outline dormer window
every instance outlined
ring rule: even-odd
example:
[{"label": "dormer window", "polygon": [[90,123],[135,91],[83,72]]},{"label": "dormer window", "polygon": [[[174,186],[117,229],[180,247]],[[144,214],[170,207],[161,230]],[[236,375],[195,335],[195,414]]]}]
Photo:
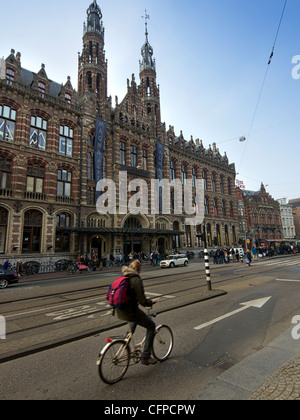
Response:
[{"label": "dormer window", "polygon": [[44,83],[42,82],[38,82],[38,90],[40,94],[40,95],[43,99],[45,96],[45,91],[46,87]]},{"label": "dormer window", "polygon": [[12,86],[15,78],[15,72],[13,70],[9,69],[7,69],[6,72],[6,82],[7,84]]},{"label": "dormer window", "polygon": [[69,93],[65,93],[65,101],[69,104],[71,104],[72,98],[70,94]]}]

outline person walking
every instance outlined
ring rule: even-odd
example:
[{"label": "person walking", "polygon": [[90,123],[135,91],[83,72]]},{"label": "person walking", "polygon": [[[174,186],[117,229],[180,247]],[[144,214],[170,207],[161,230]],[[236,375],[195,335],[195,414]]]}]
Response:
[{"label": "person walking", "polygon": [[5,270],[8,270],[10,266],[10,261],[11,260],[7,259],[6,260],[4,263],[2,268]]},{"label": "person walking", "polygon": [[157,363],[157,360],[151,357],[153,346],[153,342],[156,330],[156,326],[152,319],[143,311],[139,308],[139,304],[145,307],[152,307],[156,302],[156,300],[146,298],[142,280],[140,276],[141,268],[141,264],[138,260],[134,260],[128,267],[124,266],[122,270],[123,275],[130,278],[129,282],[128,293],[130,298],[124,309],[118,309],[116,310],[118,318],[129,323],[132,333],[135,332],[137,325],[139,325],[147,330],[145,344],[141,359],[141,363],[145,365],[153,365]]},{"label": "person walking", "polygon": [[16,271],[18,275],[23,276],[24,276],[23,269],[23,263],[21,259],[18,259],[16,262]]},{"label": "person walking", "polygon": [[114,265],[115,258],[113,254],[114,253],[110,253],[109,262],[109,267],[113,267]]}]

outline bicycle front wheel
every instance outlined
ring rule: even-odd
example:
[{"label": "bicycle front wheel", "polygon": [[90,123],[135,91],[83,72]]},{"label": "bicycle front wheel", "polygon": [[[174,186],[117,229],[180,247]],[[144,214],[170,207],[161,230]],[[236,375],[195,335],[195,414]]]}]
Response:
[{"label": "bicycle front wheel", "polygon": [[153,354],[156,359],[161,362],[166,360],[170,355],[172,351],[174,342],[173,334],[171,329],[167,326],[166,325],[162,325],[158,327],[157,327],[154,339],[153,346]]},{"label": "bicycle front wheel", "polygon": [[112,342],[104,351],[100,356],[98,363],[99,367],[99,374],[101,379],[106,383],[111,385],[116,383],[122,379],[127,371],[130,361],[130,350],[125,340],[118,340]]}]

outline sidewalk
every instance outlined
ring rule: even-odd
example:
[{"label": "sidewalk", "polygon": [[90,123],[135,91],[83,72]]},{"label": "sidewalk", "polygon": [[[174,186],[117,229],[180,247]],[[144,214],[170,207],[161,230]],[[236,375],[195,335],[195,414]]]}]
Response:
[{"label": "sidewalk", "polygon": [[254,354],[246,358],[215,379],[212,383],[198,393],[193,399],[198,400],[300,400],[300,342],[292,338],[292,328],[290,328],[268,345]]},{"label": "sidewalk", "polygon": [[259,388],[251,397],[250,400],[300,400],[300,351],[298,355],[286,363],[273,374],[270,379],[266,381],[264,385]]}]

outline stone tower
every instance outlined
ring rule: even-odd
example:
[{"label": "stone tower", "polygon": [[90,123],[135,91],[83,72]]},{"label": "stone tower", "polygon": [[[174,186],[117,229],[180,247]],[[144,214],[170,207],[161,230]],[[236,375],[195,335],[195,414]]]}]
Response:
[{"label": "stone tower", "polygon": [[153,49],[149,42],[148,37],[148,30],[147,21],[149,17],[146,13],[145,18],[145,33],[146,39],[144,44],[141,49],[142,59],[140,62],[140,80],[142,91],[142,98],[144,106],[148,116],[152,119],[156,129],[156,137],[159,138],[161,137],[161,121],[160,98],[159,86],[157,85],[156,76],[156,64],[153,58]]},{"label": "stone tower", "polygon": [[[84,104],[85,111],[97,116],[98,117],[104,117],[105,111],[105,104],[107,97],[107,62],[105,58],[104,43],[104,33],[105,31],[102,20],[102,12],[96,0],[94,0],[87,10],[87,20],[84,24],[83,31],[83,47],[82,54],[78,58],[78,98],[79,104]],[[87,105],[89,109],[86,109]]]}]

